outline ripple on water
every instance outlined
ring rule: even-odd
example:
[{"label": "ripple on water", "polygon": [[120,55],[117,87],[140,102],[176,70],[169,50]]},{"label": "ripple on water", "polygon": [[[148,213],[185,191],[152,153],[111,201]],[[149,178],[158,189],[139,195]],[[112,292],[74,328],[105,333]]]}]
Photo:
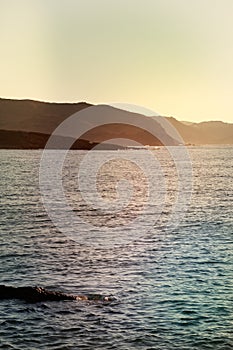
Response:
[{"label": "ripple on water", "polygon": [[[136,349],[181,350],[229,350],[233,348],[232,337],[233,312],[232,307],[232,260],[233,162],[233,148],[192,148],[194,179],[194,190],[192,202],[184,220],[174,232],[165,235],[163,229],[163,221],[150,232],[136,241],[110,246],[107,250],[104,245],[90,246],[85,245],[85,234],[78,232],[83,239],[78,245],[57,231],[47,216],[41,202],[38,183],[38,169],[41,153],[37,151],[0,151],[1,165],[1,192],[4,196],[3,209],[1,213],[0,260],[1,283],[12,285],[37,285],[74,294],[88,294],[115,295],[118,299],[112,303],[90,302],[57,302],[30,304],[17,300],[1,301],[0,314],[0,349],[103,349],[132,350]],[[69,182],[69,198],[75,195],[75,180],[67,178]],[[79,160],[79,153],[74,151],[71,155],[72,166],[76,166]],[[165,165],[164,172],[169,171],[169,164],[161,152],[160,156]],[[164,221],[169,213],[169,205],[164,211]],[[77,213],[86,209],[76,207]]]}]

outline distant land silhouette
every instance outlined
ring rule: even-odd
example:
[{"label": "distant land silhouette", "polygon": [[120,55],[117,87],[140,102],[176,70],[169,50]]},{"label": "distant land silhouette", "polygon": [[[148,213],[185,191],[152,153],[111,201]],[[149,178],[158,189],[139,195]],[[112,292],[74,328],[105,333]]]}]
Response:
[{"label": "distant land silhouette", "polygon": [[167,119],[177,130],[180,134],[186,144],[204,145],[207,144],[218,144],[222,145],[233,144],[233,123],[227,123],[220,121],[212,121],[195,123],[185,122],[181,122],[172,117],[168,117]]},{"label": "distant land silhouette", "polygon": [[[67,118],[76,112],[83,111],[88,107],[93,107],[96,114],[105,114],[108,124],[92,128],[73,143],[72,149],[90,149],[104,141],[108,143],[102,147],[108,149],[122,148],[122,146],[128,146],[128,144],[117,146],[106,141],[115,138],[122,138],[136,141],[143,145],[159,146],[164,145],[177,145],[181,142],[176,137],[176,135],[164,129],[164,125],[161,117],[154,122],[156,127],[156,137],[151,133],[136,126],[111,122],[111,115],[114,122],[116,116],[121,116],[123,120],[131,120],[144,121],[150,121],[151,117],[147,117],[140,114],[127,111],[115,108],[105,105],[92,105],[84,102],[74,103],[52,103],[29,100],[0,99],[0,148],[15,149],[33,149],[44,148],[49,137],[54,130]],[[172,117],[168,117],[167,119],[176,129],[180,134],[186,144],[233,144],[233,124],[221,122],[211,122],[193,123],[181,122]],[[59,144],[59,135],[56,144]]]}]

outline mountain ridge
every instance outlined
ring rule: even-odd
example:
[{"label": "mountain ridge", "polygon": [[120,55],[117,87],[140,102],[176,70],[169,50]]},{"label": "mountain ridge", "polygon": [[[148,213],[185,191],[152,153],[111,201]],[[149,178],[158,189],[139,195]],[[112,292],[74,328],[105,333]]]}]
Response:
[{"label": "mountain ridge", "polygon": [[[16,132],[21,133],[18,137],[23,137],[25,142],[29,139],[32,140],[32,133],[38,139],[40,134],[49,135],[67,118],[77,112],[84,111],[89,107],[93,107],[96,113],[105,114],[106,124],[93,129],[90,125],[90,130],[81,136],[82,139],[91,143],[100,143],[112,138],[126,138],[131,139],[144,145],[153,145],[157,146],[166,145],[176,145],[180,143],[175,134],[171,133],[160,121],[164,118],[176,129],[183,139],[185,144],[193,144],[197,145],[206,144],[233,144],[233,124],[220,121],[204,121],[198,123],[179,121],[173,117],[161,117],[156,119],[156,133],[158,137],[153,136],[153,132],[151,133],[145,130],[129,125],[119,125],[113,122],[111,126],[111,116],[125,116],[123,119],[133,121],[139,120],[143,123],[148,122],[150,117],[137,113],[123,110],[107,105],[95,105],[85,102],[49,102],[26,99],[10,99],[0,98],[0,131],[15,131],[10,135],[11,140],[7,147],[17,148],[14,144],[14,139],[16,136]],[[0,149],[4,146],[0,137]],[[22,132],[31,134],[26,136]],[[160,142],[161,138],[166,142]],[[23,148],[27,147],[26,142]]]},{"label": "mountain ridge", "polygon": [[[96,143],[111,142],[111,139],[118,139],[133,140],[137,143],[144,145],[148,144],[157,146],[165,144],[170,145],[174,145],[178,144],[177,140],[168,135],[161,125],[150,118],[139,114],[121,110],[111,106],[105,105],[92,105],[84,102],[72,104],[66,103],[53,103],[39,102],[31,100],[8,100],[0,99],[0,130],[17,131],[50,135],[69,117],[80,111],[81,118],[76,120],[76,126],[65,125],[62,131],[62,136],[75,138],[75,129],[84,130],[84,135],[79,135],[79,137],[92,143]],[[157,137],[144,128],[145,123],[150,125],[155,129]],[[99,127],[95,121],[101,120]],[[14,148],[14,141],[12,136],[12,147]],[[121,146],[127,146],[126,140]],[[26,140],[29,137],[24,135]],[[159,141],[162,137],[163,142]],[[141,128],[136,125],[142,125]],[[0,142],[0,147],[3,147]]]},{"label": "mountain ridge", "polygon": [[175,127],[182,137],[185,143],[188,144],[202,145],[207,144],[218,144],[222,145],[227,144],[233,144],[233,123],[226,123],[222,121],[205,121],[197,123],[186,124],[185,122],[181,122],[173,117],[166,117],[167,120]]}]

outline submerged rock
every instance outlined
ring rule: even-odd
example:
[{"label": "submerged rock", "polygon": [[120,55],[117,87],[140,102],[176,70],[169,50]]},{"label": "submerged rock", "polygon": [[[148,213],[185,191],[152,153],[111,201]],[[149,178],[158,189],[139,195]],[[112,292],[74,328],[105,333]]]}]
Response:
[{"label": "submerged rock", "polygon": [[106,297],[99,295],[88,295],[90,296],[82,295],[76,295],[68,294],[57,291],[51,291],[41,287],[14,287],[10,286],[0,285],[0,300],[7,299],[19,299],[34,303],[35,302],[49,301],[72,300],[94,300],[111,301],[115,299],[112,297]]}]

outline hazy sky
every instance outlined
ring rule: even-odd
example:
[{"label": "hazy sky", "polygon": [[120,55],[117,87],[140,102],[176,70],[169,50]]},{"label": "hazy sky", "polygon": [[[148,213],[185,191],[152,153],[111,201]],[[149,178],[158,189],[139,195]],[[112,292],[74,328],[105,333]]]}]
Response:
[{"label": "hazy sky", "polygon": [[85,101],[95,103],[105,103],[118,102],[138,104],[149,108],[163,115],[173,116],[180,120],[198,121],[203,120],[221,120],[233,122],[233,0],[53,0],[0,0],[0,79],[0,97],[15,98],[27,98],[51,101]]}]

